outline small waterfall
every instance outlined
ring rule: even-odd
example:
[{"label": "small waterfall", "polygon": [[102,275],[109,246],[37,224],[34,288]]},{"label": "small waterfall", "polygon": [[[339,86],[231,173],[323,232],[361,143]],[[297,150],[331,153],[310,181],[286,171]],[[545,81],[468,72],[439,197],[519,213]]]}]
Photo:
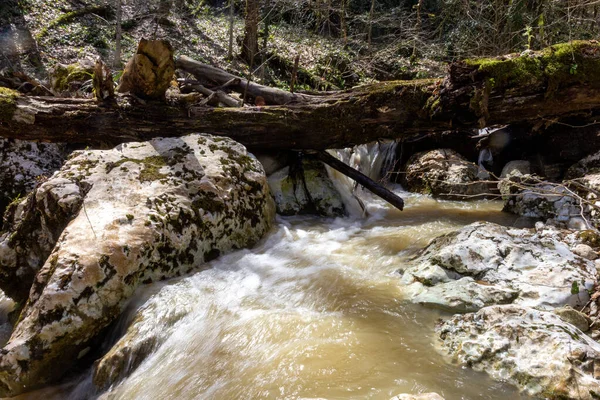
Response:
[{"label": "small waterfall", "polygon": [[[334,150],[329,150],[330,154],[336,157],[351,167],[356,169],[375,181],[386,184],[389,180],[389,173],[393,170],[396,158],[397,141],[389,140],[391,141],[380,141],[361,145],[349,148]],[[332,169],[327,167],[328,173],[336,188],[340,193],[348,210],[351,215],[359,216],[364,214],[365,210],[365,199],[362,195],[362,188],[357,187],[355,181]]]}]

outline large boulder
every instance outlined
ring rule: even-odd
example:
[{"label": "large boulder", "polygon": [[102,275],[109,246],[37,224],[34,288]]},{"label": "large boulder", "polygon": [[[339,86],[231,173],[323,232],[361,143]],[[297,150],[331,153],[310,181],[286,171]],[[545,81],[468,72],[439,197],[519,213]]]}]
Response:
[{"label": "large boulder", "polygon": [[484,194],[488,192],[488,184],[482,181],[490,178],[486,171],[475,164],[468,161],[455,151],[448,149],[440,149],[415,154],[407,162],[403,179],[403,184],[408,191],[428,194],[446,199],[467,199],[471,196]]},{"label": "large boulder", "polygon": [[8,204],[24,196],[33,189],[40,180],[46,178],[60,168],[67,155],[66,145],[60,144],[53,144],[0,138],[0,213],[3,213]]},{"label": "large boulder", "polygon": [[[123,144],[112,150],[76,152],[59,172],[33,192],[14,213],[12,228],[0,241],[0,255],[2,274],[1,288],[11,288],[21,300],[27,295],[20,291],[31,285],[28,298],[8,343],[0,352],[0,396],[9,396],[38,387],[58,378],[78,359],[87,353],[91,341],[120,314],[123,307],[138,285],[185,273],[229,250],[253,245],[269,230],[274,214],[274,208],[262,166],[243,146],[229,139],[195,134],[180,138],[155,139],[148,142]],[[49,256],[35,254],[35,260],[28,256],[45,240],[44,249],[52,247]],[[21,280],[18,289],[11,286],[10,277]],[[27,280],[19,274],[25,270]]]},{"label": "large boulder", "polygon": [[456,315],[436,328],[441,340],[441,350],[455,362],[479,371],[485,371],[495,379],[516,385],[527,394],[538,398],[592,400],[600,397],[600,380],[597,379],[600,368],[600,345],[571,324],[565,322],[553,313],[512,305],[486,307],[475,313],[463,315]]},{"label": "large boulder", "polygon": [[345,208],[342,198],[329,177],[322,162],[314,160],[302,160],[298,166],[286,167],[270,175],[268,181],[273,196],[277,207],[277,212],[282,215],[314,214],[333,217],[345,215]]},{"label": "large boulder", "polygon": [[576,234],[548,227],[539,230],[507,228],[493,223],[478,222],[435,239],[401,271],[406,294],[412,301],[462,312],[475,311],[487,305],[511,303],[535,307],[552,308],[567,305],[581,308],[589,299],[588,291],[596,284],[596,270],[594,262],[572,252],[579,243]]}]

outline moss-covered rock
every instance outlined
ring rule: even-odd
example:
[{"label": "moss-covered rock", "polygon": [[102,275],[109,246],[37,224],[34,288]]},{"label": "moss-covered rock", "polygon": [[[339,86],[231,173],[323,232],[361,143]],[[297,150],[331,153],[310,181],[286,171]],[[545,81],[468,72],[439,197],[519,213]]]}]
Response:
[{"label": "moss-covered rock", "polygon": [[[15,212],[14,225],[0,240],[0,257],[2,261],[3,287],[22,270],[28,271],[30,291],[18,292],[22,299],[29,295],[10,339],[0,354],[0,396],[11,396],[48,383],[60,377],[86,350],[91,340],[115,319],[138,285],[186,273],[229,250],[253,245],[269,230],[274,214],[274,208],[262,166],[243,146],[228,139],[194,134],[181,138],[156,139],[149,142],[123,144],[112,150],[76,152],[59,172],[33,192],[25,205]],[[21,251],[31,255],[41,239],[51,251],[46,260],[42,253],[36,255],[41,262],[29,263],[29,259],[16,257]],[[21,290],[27,289],[27,279],[21,279]]]},{"label": "moss-covered rock", "polygon": [[313,160],[303,160],[299,166],[286,167],[270,175],[268,179],[269,185],[277,207],[277,212],[282,215],[314,214],[325,216],[341,216],[345,214],[345,207],[341,197],[328,175],[324,166],[321,162]]},{"label": "moss-covered rock", "polygon": [[0,87],[0,121],[10,121],[12,118],[17,108],[16,101],[20,95],[19,92],[4,87]]},{"label": "moss-covered rock", "polygon": [[94,68],[93,62],[80,62],[67,65],[60,64],[56,65],[50,72],[52,87],[58,93],[75,90],[79,88],[83,82],[92,79]]}]

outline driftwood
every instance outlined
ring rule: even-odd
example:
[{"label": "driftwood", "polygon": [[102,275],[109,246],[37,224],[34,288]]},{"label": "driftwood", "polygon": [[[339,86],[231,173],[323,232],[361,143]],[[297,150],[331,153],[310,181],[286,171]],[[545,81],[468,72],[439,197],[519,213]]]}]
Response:
[{"label": "driftwood", "polygon": [[[385,138],[401,138],[412,134],[476,128],[488,125],[526,122],[533,125],[540,121],[582,114],[587,115],[600,112],[600,45],[594,41],[560,45],[523,56],[514,55],[492,60],[477,60],[453,63],[445,79],[385,82],[317,96],[291,93],[251,83],[247,84],[250,95],[264,97],[267,104],[276,100],[284,105],[237,108],[220,108],[175,106],[154,102],[139,105],[128,98],[119,98],[111,107],[84,100],[19,96],[0,93],[0,137],[93,144],[143,140],[161,136],[179,136],[194,132],[203,132],[226,135],[253,149],[314,149],[341,148]],[[236,77],[223,71],[182,58],[177,65],[216,85],[236,85]],[[247,82],[240,78],[240,91]]]},{"label": "driftwood", "polygon": [[217,106],[219,102],[226,106],[231,107],[241,107],[241,101],[237,100],[220,90],[212,90],[205,87],[197,82],[190,82],[184,80],[183,84],[184,84],[186,89],[195,91],[204,95],[205,97],[210,98],[215,100],[214,103],[208,102],[206,104]]},{"label": "driftwood", "polygon": [[309,153],[319,160],[352,179],[375,194],[388,202],[398,209],[402,211],[404,207],[404,203],[403,199],[370,178],[339,160],[325,151],[318,151],[313,153]]},{"label": "driftwood", "polygon": [[273,88],[250,82],[246,79],[233,75],[221,69],[210,66],[196,61],[186,56],[181,56],[176,61],[176,67],[192,74],[200,81],[210,83],[217,86],[223,86],[243,94],[245,93],[254,98],[261,96],[265,101],[267,105],[283,105],[309,102],[312,98],[312,96],[291,93],[281,89]]}]

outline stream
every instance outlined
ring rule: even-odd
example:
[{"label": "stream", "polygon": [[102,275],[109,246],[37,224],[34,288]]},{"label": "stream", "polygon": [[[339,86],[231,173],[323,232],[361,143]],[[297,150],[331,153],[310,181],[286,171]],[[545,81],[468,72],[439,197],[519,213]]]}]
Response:
[{"label": "stream", "polygon": [[[433,238],[479,220],[513,225],[515,216],[501,212],[502,203],[495,201],[452,202],[404,192],[393,184],[394,191],[406,200],[404,212],[393,209],[381,200],[361,191],[361,204],[353,204],[348,190],[344,200],[355,217],[337,218],[305,217],[278,217],[272,232],[252,249],[236,251],[208,263],[203,270],[189,276],[140,287],[103,345],[106,351],[121,337],[139,311],[145,317],[137,324],[139,335],[162,337],[164,341],[125,379],[101,394],[94,391],[89,370],[63,384],[22,395],[17,399],[112,399],[389,399],[399,393],[437,392],[447,399],[526,399],[514,387],[491,380],[486,374],[452,364],[436,351],[436,339],[433,329],[438,320],[452,315],[442,310],[412,304],[405,299],[397,270]],[[337,154],[346,162],[365,170],[384,170],[395,148],[391,145],[380,152],[363,147],[363,154]],[[351,183],[330,172],[338,188],[351,188]]]},{"label": "stream", "polygon": [[[209,263],[206,269],[193,275],[140,288],[115,329],[113,337],[121,336],[137,308],[146,309],[158,318],[182,309],[188,314],[169,326],[150,318],[143,329],[151,333],[169,331],[167,340],[124,381],[99,396],[103,399],[260,399],[266,398],[387,399],[399,393],[437,392],[447,399],[525,399],[513,387],[492,381],[486,374],[452,365],[436,352],[433,328],[437,320],[451,315],[443,311],[406,303],[396,270],[415,252],[436,236],[481,219],[511,225],[516,217],[501,212],[502,203],[493,201],[461,202],[437,201],[426,196],[399,193],[406,198],[407,206],[403,212],[391,209],[377,199],[367,198],[369,217],[328,219],[313,217],[279,217],[272,232],[254,249],[237,251]],[[23,395],[19,399],[81,399],[94,397],[88,373],[76,382]]]}]

